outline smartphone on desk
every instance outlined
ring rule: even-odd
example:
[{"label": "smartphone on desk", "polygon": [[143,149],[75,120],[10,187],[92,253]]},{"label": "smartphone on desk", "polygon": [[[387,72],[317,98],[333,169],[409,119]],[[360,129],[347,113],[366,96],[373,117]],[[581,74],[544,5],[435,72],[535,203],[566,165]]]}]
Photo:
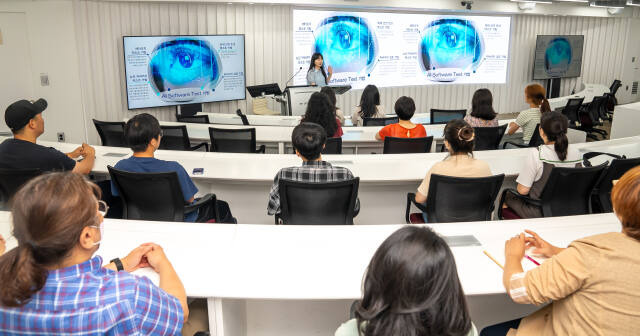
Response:
[{"label": "smartphone on desk", "polygon": [[203,175],[204,171],[204,168],[194,168],[192,174],[195,175]]}]

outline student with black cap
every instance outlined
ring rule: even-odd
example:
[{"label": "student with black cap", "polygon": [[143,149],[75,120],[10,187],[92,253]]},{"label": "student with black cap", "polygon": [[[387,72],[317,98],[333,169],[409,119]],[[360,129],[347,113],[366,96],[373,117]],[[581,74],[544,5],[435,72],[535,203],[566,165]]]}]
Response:
[{"label": "student with black cap", "polygon": [[[43,146],[36,144],[36,139],[44,133],[44,120],[41,113],[47,108],[47,102],[42,98],[36,101],[20,100],[10,105],[5,112],[5,121],[15,137],[6,140],[0,144],[0,168],[9,169],[24,169],[37,168],[44,172],[53,171],[70,171],[81,174],[88,174],[93,167],[95,159],[95,152],[94,148],[84,143],[72,152],[65,154],[53,148]],[[84,157],[82,161],[74,161],[79,157]]]}]

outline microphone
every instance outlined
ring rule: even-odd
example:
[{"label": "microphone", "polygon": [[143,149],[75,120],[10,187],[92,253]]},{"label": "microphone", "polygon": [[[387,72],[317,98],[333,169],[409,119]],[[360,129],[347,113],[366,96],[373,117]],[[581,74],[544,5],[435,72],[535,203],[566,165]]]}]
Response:
[{"label": "microphone", "polygon": [[285,81],[285,87],[287,87],[288,83],[303,69],[302,65],[301,67],[299,67],[298,71],[292,76],[287,81],[286,83]]}]

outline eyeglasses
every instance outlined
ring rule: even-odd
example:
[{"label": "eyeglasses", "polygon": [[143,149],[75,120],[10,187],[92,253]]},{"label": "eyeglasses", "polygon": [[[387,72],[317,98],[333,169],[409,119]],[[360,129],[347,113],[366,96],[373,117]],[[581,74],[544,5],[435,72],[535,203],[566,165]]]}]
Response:
[{"label": "eyeglasses", "polygon": [[98,203],[98,211],[103,217],[106,216],[107,213],[109,209],[109,207],[105,201],[99,200]]}]

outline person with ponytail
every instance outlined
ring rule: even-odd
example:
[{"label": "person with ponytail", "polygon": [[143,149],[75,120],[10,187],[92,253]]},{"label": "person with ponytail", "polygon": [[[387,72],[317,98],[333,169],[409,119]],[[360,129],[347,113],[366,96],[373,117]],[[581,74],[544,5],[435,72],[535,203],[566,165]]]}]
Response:
[{"label": "person with ponytail", "polygon": [[[178,276],[160,246],[152,243],[143,244],[135,248],[125,257],[105,264],[100,256],[93,256],[103,240],[103,218],[109,208],[100,199],[100,188],[79,175],[71,173],[50,173],[30,180],[13,196],[12,206],[13,234],[19,245],[0,258],[0,335],[179,335],[188,314],[185,290]],[[129,273],[143,267],[150,267],[159,274],[159,289],[148,278],[135,276]]]},{"label": "person with ponytail", "polygon": [[367,269],[364,279],[362,299],[356,303],[355,318],[341,325],[334,336],[411,336],[476,336],[477,331],[471,320],[465,295],[460,282],[453,254],[444,239],[427,227],[413,226],[404,226],[393,233],[382,243],[373,256]]},{"label": "person with ponytail", "polygon": [[[539,199],[553,167],[576,167],[581,165],[582,157],[576,148],[569,146],[567,135],[568,121],[566,117],[560,113],[556,112],[547,112],[542,115],[539,130],[540,135],[545,143],[537,148],[529,148],[530,152],[525,159],[523,168],[517,179],[517,192],[522,195],[527,195],[534,199]],[[538,218],[543,216],[540,208],[526,203],[515,196],[508,193],[505,199],[505,207],[509,208],[521,218]]]},{"label": "person with ponytail", "polygon": [[530,84],[525,89],[525,101],[531,107],[528,109],[520,112],[515,122],[510,123],[509,128],[507,133],[510,135],[514,134],[521,127],[523,131],[523,144],[528,144],[534,133],[536,126],[540,123],[541,115],[551,111],[549,103],[546,97],[546,90],[539,84]]},{"label": "person with ponytail", "polygon": [[484,88],[476,90],[472,99],[472,106],[471,113],[465,116],[464,120],[473,127],[498,127],[498,123],[497,114],[493,108],[493,99],[491,91],[489,89]]},{"label": "person with ponytail", "polygon": [[363,91],[361,96],[360,103],[356,108],[352,114],[351,119],[353,126],[363,126],[363,118],[385,118],[385,113],[382,106],[380,104],[380,96],[378,88],[374,85],[367,85]]},{"label": "person with ponytail", "polygon": [[[456,119],[448,122],[445,127],[444,132],[444,144],[450,154],[444,160],[433,165],[418,188],[415,198],[416,202],[424,204],[427,200],[430,178],[432,174],[436,174],[455,177],[486,177],[492,175],[489,165],[485,162],[474,158],[473,155],[474,142],[475,138],[474,129],[466,122],[460,119]],[[426,223],[428,218],[423,218]]]}]

